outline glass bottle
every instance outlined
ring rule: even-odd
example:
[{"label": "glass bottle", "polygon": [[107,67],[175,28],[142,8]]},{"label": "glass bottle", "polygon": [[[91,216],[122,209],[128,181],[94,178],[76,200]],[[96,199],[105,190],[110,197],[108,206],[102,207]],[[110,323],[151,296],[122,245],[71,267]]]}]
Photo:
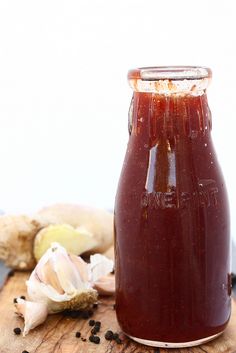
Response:
[{"label": "glass bottle", "polygon": [[211,78],[211,70],[203,67],[153,67],[133,70],[128,73],[129,83],[134,92],[129,114],[129,141],[117,192],[115,210],[116,299],[117,317],[122,330],[133,339],[144,344],[161,347],[183,347],[199,345],[220,335],[226,327],[231,312],[230,247],[229,211],[225,184],[212,142],[211,135],[212,122],[206,94],[206,89]]}]

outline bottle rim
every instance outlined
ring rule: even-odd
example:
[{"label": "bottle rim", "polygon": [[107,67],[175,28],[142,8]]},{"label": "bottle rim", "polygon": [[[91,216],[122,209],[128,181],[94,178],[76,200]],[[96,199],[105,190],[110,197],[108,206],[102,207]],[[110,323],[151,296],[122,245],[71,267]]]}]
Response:
[{"label": "bottle rim", "polygon": [[163,94],[179,94],[188,93],[194,95],[198,95],[203,94],[208,86],[212,76],[212,72],[210,68],[202,66],[158,66],[154,67],[143,67],[131,70],[128,73],[128,80],[131,87],[134,91],[143,92],[147,92]]},{"label": "bottle rim", "polygon": [[210,68],[202,66],[155,66],[153,67],[143,67],[136,69],[130,70],[128,73],[128,78],[130,79],[134,78],[139,79],[146,81],[167,80],[165,79],[174,80],[182,80],[186,79],[189,80],[198,79],[211,78],[212,72]]}]

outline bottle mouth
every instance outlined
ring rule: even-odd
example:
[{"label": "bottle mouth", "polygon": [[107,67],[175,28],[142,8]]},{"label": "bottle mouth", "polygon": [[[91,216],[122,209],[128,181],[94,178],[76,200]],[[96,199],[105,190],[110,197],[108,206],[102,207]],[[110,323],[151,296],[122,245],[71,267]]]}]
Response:
[{"label": "bottle mouth", "polygon": [[194,66],[162,66],[158,67],[144,67],[128,71],[128,80],[130,85],[134,91],[143,92],[157,93],[162,94],[187,94],[198,95],[203,94],[206,89],[207,88],[212,76],[212,73],[210,69],[206,67]]}]

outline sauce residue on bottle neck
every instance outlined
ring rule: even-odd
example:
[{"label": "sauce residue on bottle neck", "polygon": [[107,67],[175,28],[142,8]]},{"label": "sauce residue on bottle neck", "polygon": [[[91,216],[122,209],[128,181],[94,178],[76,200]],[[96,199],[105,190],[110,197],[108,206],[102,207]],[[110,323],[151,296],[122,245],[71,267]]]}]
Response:
[{"label": "sauce residue on bottle neck", "polygon": [[157,139],[165,137],[169,138],[178,137],[188,137],[193,139],[208,134],[211,130],[211,114],[209,108],[206,94],[195,96],[185,94],[180,96],[176,95],[161,95],[154,93],[134,92],[132,114],[132,133],[136,136],[145,137],[154,144]]}]

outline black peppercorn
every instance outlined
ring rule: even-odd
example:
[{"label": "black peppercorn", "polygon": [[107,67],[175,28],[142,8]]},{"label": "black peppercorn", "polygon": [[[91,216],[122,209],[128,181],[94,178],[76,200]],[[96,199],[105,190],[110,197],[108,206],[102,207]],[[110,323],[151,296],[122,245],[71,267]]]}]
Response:
[{"label": "black peppercorn", "polygon": [[89,324],[90,326],[94,326],[95,324],[95,320],[89,320]]},{"label": "black peppercorn", "polygon": [[17,303],[17,298],[14,298],[13,301],[15,303]]},{"label": "black peppercorn", "polygon": [[19,297],[24,300],[26,299],[26,297],[22,295],[22,296]]},{"label": "black peppercorn", "polygon": [[13,328],[15,329],[13,330],[16,335],[20,335],[21,333],[21,329],[19,327],[15,327],[17,328]]},{"label": "black peppercorn", "polygon": [[81,337],[81,334],[78,330],[75,335],[78,339],[79,338]]},{"label": "black peppercorn", "polygon": [[21,352],[23,353],[29,353],[29,352],[25,350],[23,351]]},{"label": "black peppercorn", "polygon": [[108,340],[112,340],[113,338],[113,332],[110,330],[108,330],[105,335],[105,339]]},{"label": "black peppercorn", "polygon": [[92,341],[96,344],[99,344],[100,342],[100,337],[96,336],[94,336],[94,340]]},{"label": "black peppercorn", "polygon": [[90,342],[97,344],[101,343],[100,342],[100,338],[97,336],[91,335],[89,338]]},{"label": "black peppercorn", "polygon": [[101,322],[100,321],[96,321],[95,323],[95,327],[96,326],[100,328],[101,326]]}]

